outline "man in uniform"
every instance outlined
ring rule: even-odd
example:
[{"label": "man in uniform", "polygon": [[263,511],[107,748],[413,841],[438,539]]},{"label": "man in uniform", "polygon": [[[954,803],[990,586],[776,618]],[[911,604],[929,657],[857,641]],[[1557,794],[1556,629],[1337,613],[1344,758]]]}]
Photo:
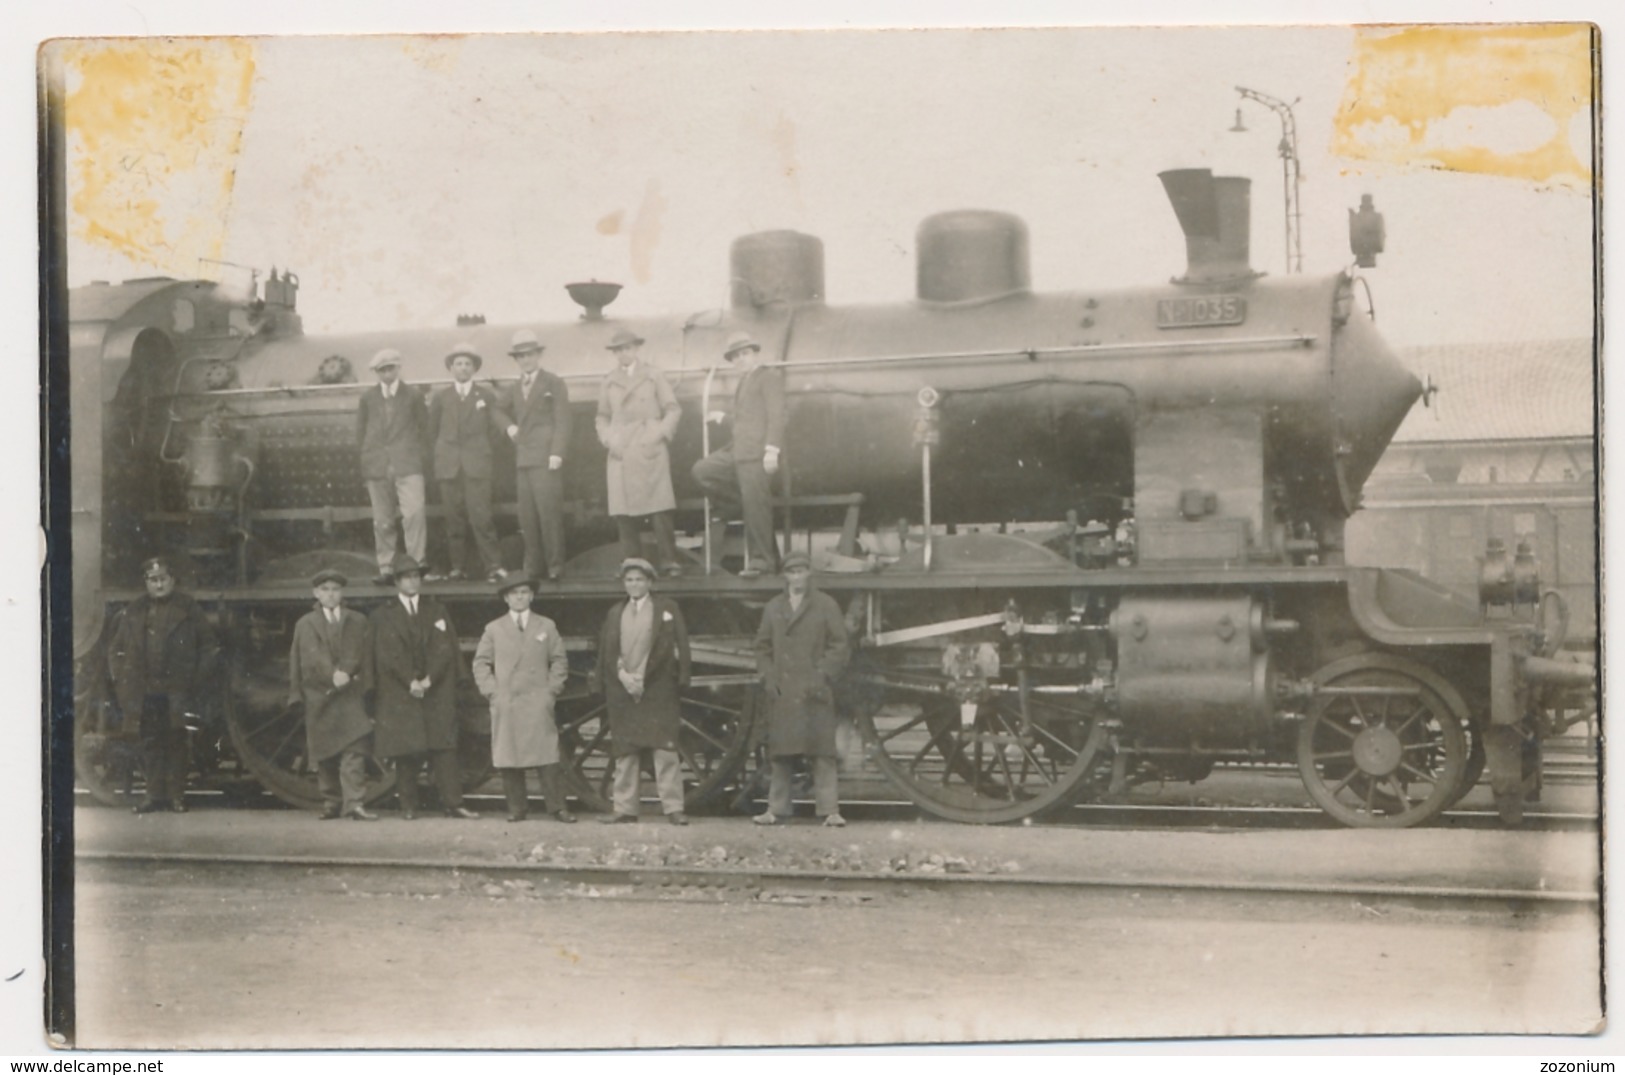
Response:
[{"label": "man in uniform", "polygon": [[[785,425],[785,398],[782,372],[760,365],[760,346],[749,334],[737,333],[729,339],[723,356],[740,370],[734,398],[732,444],[697,460],[690,473],[710,498],[741,503],[745,525],[748,557],[742,577],[755,577],[763,571],[778,571],[778,547],[773,527],[771,505],[771,476],[778,472]],[[706,421],[721,421],[721,412],[706,415]]]},{"label": "man in uniform", "polygon": [[311,578],[316,607],[296,623],[290,654],[290,703],[304,708],[308,755],[317,765],[318,783],[325,806],[319,817],[324,821],[344,817],[368,822],[378,818],[364,808],[366,766],[372,722],[367,715],[364,698],[371,645],[368,621],[364,616],[342,605],[347,578],[336,570],[324,569]]},{"label": "man in uniform", "polygon": [[561,470],[570,435],[571,422],[568,392],[561,378],[539,367],[544,346],[533,331],[522,329],[513,335],[510,353],[521,369],[520,381],[508,387],[502,398],[502,419],[506,421],[506,432],[516,447],[519,522],[525,548],[523,573],[527,578],[556,580],[561,575],[565,557]]},{"label": "man in uniform", "polygon": [[417,562],[402,554],[391,565],[398,597],[376,610],[371,617],[375,718],[374,750],[378,756],[395,759],[402,820],[414,820],[418,807],[418,775],[426,759],[446,816],[474,820],[478,815],[463,807],[457,754],[456,692],[463,674],[458,639],[445,608],[432,597],[422,595],[423,569]]},{"label": "man in uniform", "polygon": [[554,701],[568,680],[568,661],[563,640],[552,620],[531,610],[536,585],[531,579],[514,577],[499,585],[497,592],[506,602],[509,612],[486,625],[472,665],[476,686],[491,705],[493,764],[501,774],[509,822],[523,821],[529,812],[525,770],[538,767],[545,807],[561,822],[572,823],[577,819],[565,806]]},{"label": "man in uniform", "polygon": [[146,794],[133,812],[141,814],[167,809],[177,813],[188,812],[184,800],[188,761],[185,717],[200,708],[202,689],[214,670],[217,650],[214,634],[194,599],[178,591],[169,562],[162,558],[151,558],[141,566],[147,592],[120,611],[112,624],[107,661],[113,689],[125,722],[134,722],[141,741]]},{"label": "man in uniform", "polygon": [[603,380],[595,424],[598,438],[607,450],[607,512],[616,520],[623,558],[642,559],[641,520],[648,517],[652,525],[661,569],[670,576],[682,574],[676,551],[673,517],[676,505],[671,477],[668,444],[675,435],[681,409],[663,372],[640,360],[639,349],[645,340],[624,328],[615,334],[607,346],[619,365]]},{"label": "man in uniform", "polygon": [[786,588],[767,603],[755,642],[758,671],[764,684],[768,710],[768,751],[771,761],[768,809],[752,819],[758,824],[771,825],[792,815],[791,788],[793,758],[799,755],[809,758],[813,772],[816,811],[826,826],[845,826],[838,809],[838,775],[833,684],[849,658],[849,643],[844,617],[833,598],[810,587],[811,563],[805,553],[791,552],[782,562]]},{"label": "man in uniform", "polygon": [[426,531],[424,476],[427,409],[420,391],[400,380],[401,354],[393,348],[384,348],[369,363],[379,382],[360,396],[357,432],[362,476],[365,481],[372,508],[379,576],[373,581],[381,585],[390,585],[390,566],[397,551],[396,515],[400,515],[407,555],[421,563],[425,557]]},{"label": "man in uniform", "polygon": [[681,724],[680,689],[689,682],[690,652],[686,626],[680,610],[674,601],[649,594],[655,574],[654,567],[642,558],[628,558],[620,569],[627,600],[610,608],[600,634],[597,663],[592,680],[593,692],[605,695],[614,759],[613,812],[601,820],[607,824],[636,822],[639,811],[641,755],[650,752],[662,808],[671,825],[687,825],[682,774],[677,745]]},{"label": "man in uniform", "polygon": [[493,431],[501,432],[508,422],[498,418],[497,398],[489,388],[474,384],[472,378],[484,362],[470,344],[458,343],[444,359],[455,383],[435,393],[429,404],[429,440],[432,446],[433,467],[445,512],[450,563],[449,578],[459,580],[477,576],[468,553],[467,532],[472,533],[474,547],[490,582],[500,582],[506,574],[502,568],[492,513]]}]

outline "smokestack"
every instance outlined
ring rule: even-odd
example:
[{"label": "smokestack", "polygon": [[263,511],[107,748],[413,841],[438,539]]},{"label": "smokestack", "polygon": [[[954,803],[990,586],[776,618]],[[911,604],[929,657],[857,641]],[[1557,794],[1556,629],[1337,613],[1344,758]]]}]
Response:
[{"label": "smokestack", "polygon": [[1180,282],[1201,283],[1257,277],[1249,263],[1250,206],[1250,179],[1243,177],[1214,177],[1209,169],[1176,169],[1158,173],[1186,238],[1188,270]]}]

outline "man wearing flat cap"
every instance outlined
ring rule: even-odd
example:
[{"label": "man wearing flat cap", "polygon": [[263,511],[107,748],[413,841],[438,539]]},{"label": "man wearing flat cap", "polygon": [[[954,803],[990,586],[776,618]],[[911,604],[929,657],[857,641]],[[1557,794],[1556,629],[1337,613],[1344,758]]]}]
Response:
[{"label": "man wearing flat cap", "polygon": [[680,689],[689,685],[690,647],[683,615],[675,602],[649,593],[655,576],[654,566],[642,558],[627,558],[619,568],[627,599],[608,610],[600,635],[591,690],[605,696],[614,761],[613,813],[602,819],[605,824],[636,822],[639,811],[641,756],[649,752],[663,812],[673,825],[687,825],[678,741],[681,725]]},{"label": "man wearing flat cap", "polygon": [[422,591],[423,568],[404,553],[391,564],[397,596],[381,606],[370,616],[375,720],[374,753],[395,760],[401,819],[412,820],[418,815],[418,776],[427,761],[443,812],[450,817],[475,820],[478,816],[463,806],[456,750],[458,733],[456,694],[463,672],[458,638],[445,607]]},{"label": "man wearing flat cap", "polygon": [[537,768],[546,808],[561,822],[572,823],[577,819],[566,807],[555,713],[556,700],[568,680],[568,662],[564,642],[554,622],[531,609],[537,587],[533,580],[515,575],[497,586],[497,594],[504,599],[509,611],[486,625],[473,660],[473,674],[480,694],[490,702],[492,762],[501,774],[509,822],[524,821],[528,813],[526,770]]},{"label": "man wearing flat cap", "polygon": [[[731,444],[702,458],[693,465],[691,474],[710,498],[741,505],[747,540],[747,566],[740,574],[749,577],[778,570],[778,546],[772,523],[771,478],[778,472],[785,429],[785,392],[782,372],[760,365],[761,346],[747,333],[736,333],[728,340],[723,357],[740,372],[733,403]],[[709,423],[724,419],[720,411],[705,416]]]},{"label": "man wearing flat cap", "polygon": [[454,580],[480,577],[469,554],[468,534],[472,534],[474,549],[489,581],[498,582],[505,576],[501,563],[492,511],[493,437],[503,435],[509,420],[501,415],[495,393],[488,387],[474,384],[473,377],[483,364],[482,357],[467,343],[457,343],[444,358],[454,383],[436,392],[430,399],[428,425],[434,472],[445,511],[450,567],[448,577]]},{"label": "man wearing flat cap", "polygon": [[673,516],[676,504],[671,477],[668,444],[675,435],[681,409],[665,375],[639,356],[643,338],[625,328],[616,332],[607,346],[618,362],[616,369],[606,376],[600,391],[595,427],[599,441],[607,450],[606,476],[608,512],[617,524],[623,558],[642,558],[641,522],[648,518],[654,532],[660,569],[669,575],[681,575],[675,542]]},{"label": "man wearing flat cap", "polygon": [[106,666],[125,726],[140,737],[146,794],[133,811],[144,814],[167,809],[181,814],[187,811],[184,799],[188,762],[185,714],[200,710],[206,685],[213,676],[218,653],[215,636],[196,601],[177,590],[171,564],[164,558],[151,558],[141,566],[146,590],[117,614],[110,628]]},{"label": "man wearing flat cap", "polygon": [[296,623],[290,653],[290,705],[303,707],[308,756],[315,762],[324,808],[319,817],[324,821],[343,817],[370,822],[378,817],[365,809],[366,769],[372,723],[366,711],[364,694],[369,687],[371,648],[370,628],[366,617],[342,604],[347,577],[333,569],[318,571],[311,580],[316,606]]},{"label": "man wearing flat cap", "polygon": [[362,476],[371,500],[379,575],[374,581],[383,586],[391,583],[390,566],[397,551],[397,513],[405,536],[405,552],[420,563],[424,560],[426,544],[424,461],[426,453],[427,409],[421,392],[400,379],[401,353],[390,347],[376,353],[369,364],[379,383],[361,395],[357,431]]},{"label": "man wearing flat cap", "polygon": [[506,431],[516,448],[519,523],[524,543],[524,575],[532,579],[556,579],[561,575],[565,558],[562,477],[560,473],[572,429],[568,393],[563,380],[539,366],[545,348],[533,330],[521,329],[514,334],[509,353],[520,367],[520,381],[507,387],[501,397],[501,411],[507,423]]},{"label": "man wearing flat cap", "polygon": [[845,621],[835,599],[810,587],[811,565],[808,555],[794,551],[783,559],[785,590],[767,603],[755,642],[758,670],[764,686],[768,711],[768,751],[771,761],[768,810],[752,819],[758,824],[771,825],[791,816],[792,763],[796,756],[808,757],[813,771],[816,812],[826,826],[839,827],[846,823],[838,812],[838,773],[833,684],[848,660],[849,646]]}]

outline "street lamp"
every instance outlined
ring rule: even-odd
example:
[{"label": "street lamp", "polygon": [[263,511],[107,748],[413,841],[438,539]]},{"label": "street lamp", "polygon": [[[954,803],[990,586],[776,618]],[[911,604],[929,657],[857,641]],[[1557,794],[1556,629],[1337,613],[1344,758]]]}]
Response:
[{"label": "street lamp", "polygon": [[[1278,148],[1283,170],[1286,264],[1288,274],[1302,272],[1299,196],[1300,171],[1294,118],[1290,104],[1278,98],[1238,85],[1236,90],[1243,100],[1251,100],[1261,104],[1275,112],[1282,123],[1282,135]],[[1232,132],[1243,133],[1247,130],[1243,122],[1242,109],[1238,107]]]}]

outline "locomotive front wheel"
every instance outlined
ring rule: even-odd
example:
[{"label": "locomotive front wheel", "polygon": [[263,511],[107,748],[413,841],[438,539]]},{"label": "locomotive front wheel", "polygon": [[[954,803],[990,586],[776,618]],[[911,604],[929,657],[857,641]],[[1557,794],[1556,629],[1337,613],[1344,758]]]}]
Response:
[{"label": "locomotive front wheel", "polygon": [[[731,783],[744,762],[751,722],[754,689],[737,685],[684,687],[681,696],[681,727],[677,746],[681,762],[684,789],[685,811],[698,811],[719,796]],[[610,812],[614,764],[606,708],[602,700],[579,697],[570,703],[561,703],[557,720],[561,751],[566,765],[568,790],[593,811]],[[652,779],[644,763],[645,777]]]},{"label": "locomotive front wheel", "polygon": [[99,647],[76,664],[74,684],[73,750],[75,778],[99,804],[110,806],[129,806],[139,801],[138,788],[145,788],[141,767],[141,747],[139,739],[132,735],[123,735],[108,727],[108,700],[101,681],[101,651]]},{"label": "locomotive front wheel", "polygon": [[890,693],[885,703],[859,717],[869,756],[902,794],[931,814],[959,822],[993,824],[1038,817],[1076,803],[1088,786],[1106,738],[1104,728],[1090,711],[1033,695],[1029,700],[1031,721],[1024,725],[1016,699],[1004,695],[978,705],[968,724],[958,704],[942,694],[899,692]]},{"label": "locomotive front wheel", "polygon": [[1323,667],[1315,676],[1317,695],[1298,738],[1298,764],[1309,795],[1329,816],[1352,827],[1410,827],[1431,821],[1455,800],[1466,776],[1470,752],[1465,726],[1468,714],[1458,694],[1437,674],[1412,660],[1371,653],[1347,658]]}]

